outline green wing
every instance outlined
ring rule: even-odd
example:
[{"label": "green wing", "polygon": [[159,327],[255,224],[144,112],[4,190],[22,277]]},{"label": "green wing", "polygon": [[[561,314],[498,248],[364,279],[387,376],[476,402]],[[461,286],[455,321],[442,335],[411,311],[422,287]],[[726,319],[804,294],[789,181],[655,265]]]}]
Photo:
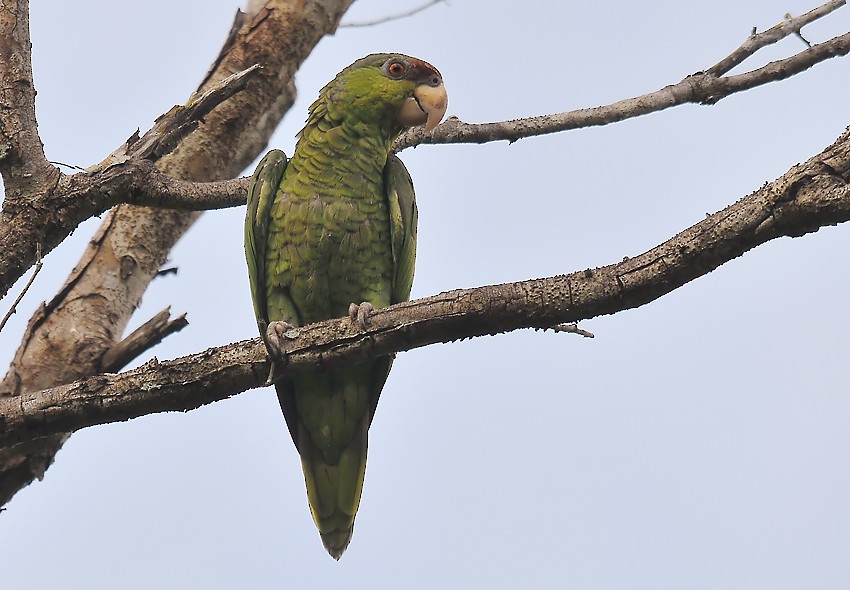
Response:
[{"label": "green wing", "polygon": [[269,215],[274,198],[283,177],[288,161],[285,154],[279,150],[271,150],[259,163],[251,180],[248,191],[245,227],[245,247],[250,286],[257,322],[264,339],[266,328],[269,322],[267,306],[267,284],[265,263],[268,238]]},{"label": "green wing", "polygon": [[389,155],[384,172],[385,184],[389,206],[393,262],[392,303],[408,301],[412,286],[415,262],[418,213],[412,181],[406,168],[400,159],[394,155]]},{"label": "green wing", "polygon": [[[384,170],[385,189],[389,208],[393,263],[393,279],[391,304],[409,300],[413,280],[415,261],[418,212],[412,180],[406,168],[400,159],[394,155],[390,155]],[[374,416],[381,392],[388,376],[395,354],[377,358],[373,363],[373,385],[370,400],[369,423]]]}]

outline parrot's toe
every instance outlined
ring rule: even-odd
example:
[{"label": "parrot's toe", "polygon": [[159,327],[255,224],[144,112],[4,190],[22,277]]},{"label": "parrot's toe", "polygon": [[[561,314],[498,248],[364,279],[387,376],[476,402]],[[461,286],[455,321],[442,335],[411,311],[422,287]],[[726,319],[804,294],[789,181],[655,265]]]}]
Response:
[{"label": "parrot's toe", "polygon": [[366,330],[370,322],[370,316],[374,310],[374,308],[371,303],[365,301],[359,304],[351,303],[349,307],[349,316],[352,323],[356,323],[362,330]]},{"label": "parrot's toe", "polygon": [[266,329],[264,341],[271,360],[271,367],[269,375],[267,379],[266,385],[272,385],[282,373],[287,361],[285,346],[284,345],[286,332],[293,329],[293,325],[285,321],[275,321],[269,323]]},{"label": "parrot's toe", "polygon": [[285,321],[274,321],[269,323],[266,330],[266,336],[265,341],[269,354],[277,360],[285,360],[286,356],[285,345],[284,347],[285,338],[284,336],[287,331],[294,329],[293,325]]}]

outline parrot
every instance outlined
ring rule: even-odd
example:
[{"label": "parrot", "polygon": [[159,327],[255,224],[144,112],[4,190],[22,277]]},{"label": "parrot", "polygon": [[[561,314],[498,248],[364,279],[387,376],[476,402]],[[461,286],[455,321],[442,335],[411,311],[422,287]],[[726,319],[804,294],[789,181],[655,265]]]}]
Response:
[{"label": "parrot", "polygon": [[[320,91],[318,99],[310,106],[305,126],[298,134],[295,150],[290,160],[281,150],[271,150],[259,163],[249,185],[245,226],[245,246],[249,280],[258,328],[275,366],[285,365],[284,335],[288,330],[321,320],[349,316],[352,326],[365,330],[372,310],[409,300],[414,270],[418,213],[411,177],[400,159],[391,153],[393,141],[406,129],[420,125],[430,132],[444,117],[448,99],[441,73],[426,61],[400,54],[382,53],[365,56],[348,66]],[[387,356],[337,369],[301,375],[272,377],[290,435],[300,456],[310,510],[326,551],[337,561],[350,543],[365,476],[368,430],[394,358]]]}]

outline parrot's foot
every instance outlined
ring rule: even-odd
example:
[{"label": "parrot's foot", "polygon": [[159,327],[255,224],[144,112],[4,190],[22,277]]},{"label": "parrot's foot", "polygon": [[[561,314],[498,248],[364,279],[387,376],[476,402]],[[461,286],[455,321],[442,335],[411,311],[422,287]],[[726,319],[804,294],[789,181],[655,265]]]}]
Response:
[{"label": "parrot's foot", "polygon": [[287,358],[284,344],[286,332],[293,329],[293,325],[285,321],[275,321],[269,323],[266,329],[264,337],[264,341],[271,360],[271,366],[266,385],[270,385],[274,383],[282,373],[287,363]]},{"label": "parrot's foot", "polygon": [[359,304],[351,303],[348,311],[350,319],[353,325],[355,321],[362,330],[366,330],[370,322],[370,316],[374,310],[374,308],[370,302],[363,302]]}]

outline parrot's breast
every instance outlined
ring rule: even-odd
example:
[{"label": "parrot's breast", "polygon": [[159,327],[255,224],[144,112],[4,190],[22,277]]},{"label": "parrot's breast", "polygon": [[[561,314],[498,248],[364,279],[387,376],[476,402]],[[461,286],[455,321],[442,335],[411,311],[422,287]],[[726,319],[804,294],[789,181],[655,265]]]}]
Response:
[{"label": "parrot's breast", "polygon": [[275,290],[286,288],[299,314],[295,324],[303,324],[346,315],[350,304],[368,301],[376,308],[390,305],[392,277],[392,259],[389,214],[386,200],[378,195],[383,194],[383,183],[363,182],[359,174],[361,182],[352,182],[354,187],[341,183],[328,187],[315,184],[306,185],[296,176],[292,182],[283,181],[271,214],[281,222],[272,224],[270,232],[270,247],[267,252],[269,275],[269,320],[286,319],[274,317],[273,303]]}]

